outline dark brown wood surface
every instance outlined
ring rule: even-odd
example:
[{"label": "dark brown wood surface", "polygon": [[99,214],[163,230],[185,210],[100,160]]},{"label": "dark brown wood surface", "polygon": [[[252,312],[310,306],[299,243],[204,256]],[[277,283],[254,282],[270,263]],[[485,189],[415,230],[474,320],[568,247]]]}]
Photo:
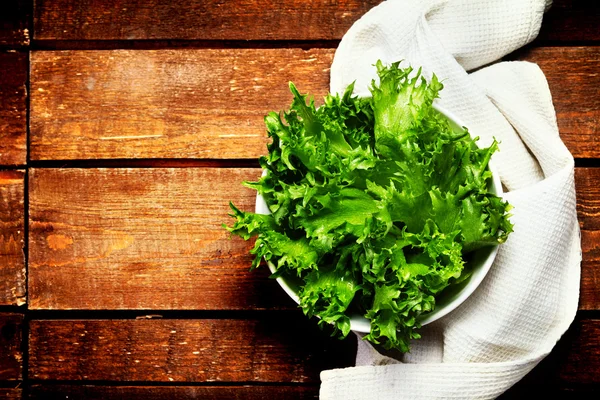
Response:
[{"label": "dark brown wood surface", "polygon": [[[0,4],[0,317],[0,398],[75,399],[306,399],[318,396],[319,372],[326,368],[352,366],[356,347],[354,336],[342,342],[330,337],[330,326],[320,331],[268,277],[268,270],[248,271],[250,243],[228,238],[220,224],[227,221],[227,201],[232,200],[246,211],[254,208],[254,194],[239,184],[258,175],[256,157],[265,152],[266,135],[262,119],[266,111],[285,109],[291,100],[286,83],[293,79],[302,91],[322,96],[328,89],[330,63],[340,38],[351,24],[380,0],[230,0],[192,0],[186,3],[163,0],[13,0]],[[577,204],[583,251],[580,304],[577,318],[549,356],[500,399],[564,398],[593,399],[600,398],[600,140],[600,2],[593,0],[555,0],[535,41],[505,59],[535,61],[547,75],[562,139],[576,158]],[[28,277],[24,275],[23,239],[28,247]]]},{"label": "dark brown wood surface", "polygon": [[83,380],[182,382],[319,382],[320,370],[352,365],[356,344],[353,336],[343,341],[337,340],[318,330],[314,321],[309,321],[298,312],[292,315],[280,314],[260,318],[234,319],[170,320],[156,319],[142,320],[32,320],[29,325],[29,375],[31,379],[54,380]]},{"label": "dark brown wood surface", "polygon": [[291,79],[304,91],[322,95],[327,92],[329,72],[333,51],[329,49],[201,49],[203,50],[88,51],[33,52],[32,56],[31,109],[31,158],[35,160],[62,159],[147,158],[256,158],[265,152],[266,137],[263,120],[265,113],[289,106],[292,98],[287,85]]},{"label": "dark brown wood surface", "polygon": [[[185,8],[176,2],[168,2],[157,0],[106,0],[102,2],[81,2],[74,0],[37,0],[35,16],[35,38],[39,40],[133,40],[159,39],[232,40],[323,40],[340,39],[352,23],[382,0],[343,0],[339,1],[267,0],[240,1],[196,0],[186,2]],[[595,0],[554,0],[552,8],[545,16],[539,37],[540,41],[583,41],[600,40],[600,30],[596,28],[600,15],[600,7]]]},{"label": "dark brown wood surface", "polygon": [[26,90],[28,59],[28,53],[10,50],[8,51],[0,51],[0,70],[2,74],[0,81],[0,165],[22,165],[26,163],[27,147]]},{"label": "dark brown wood surface", "polygon": [[[517,53],[519,59],[537,63],[544,73],[548,81],[556,111],[559,130],[562,139],[576,158],[600,158],[600,47],[538,47],[524,50]],[[600,18],[597,27],[600,33]]]},{"label": "dark brown wood surface", "polygon": [[75,0],[37,0],[35,16],[35,38],[41,40],[82,40],[183,39],[224,40],[318,40],[339,39],[356,19],[382,0],[341,0],[337,1],[319,0],[312,1],[298,0],[258,0],[244,1],[194,0],[186,2],[184,7],[181,3],[156,0],[110,0],[83,3]]},{"label": "dark brown wood surface", "polygon": [[193,386],[170,386],[166,387],[154,386],[112,386],[74,385],[37,385],[32,386],[29,396],[30,399],[48,400],[63,400],[67,398],[71,400],[111,400],[134,399],[157,400],[183,400],[192,399],[215,400],[305,400],[318,398],[318,386],[209,386],[205,387]]},{"label": "dark brown wood surface", "polygon": [[[286,109],[292,99],[286,84],[293,80],[302,92],[309,92],[319,99],[328,91],[329,68],[334,49],[205,49],[201,50],[139,50],[35,52],[32,56],[31,158],[35,160],[51,160],[131,158],[255,158],[265,153],[266,136],[263,118],[268,111]],[[517,55],[519,59],[537,62],[546,74],[554,99],[561,136],[576,158],[591,158],[600,156],[597,122],[600,118],[600,99],[597,95],[600,84],[600,49],[575,47],[571,48],[535,48]]]},{"label": "dark brown wood surface", "polygon": [[[114,400],[133,399],[162,400],[166,399],[179,400],[195,399],[216,400],[261,400],[265,399],[280,400],[299,400],[318,399],[318,387],[312,386],[276,386],[253,386],[235,387],[225,386],[221,387],[175,386],[164,387],[156,386],[104,386],[82,385],[43,385],[37,384],[32,387],[28,398],[38,400],[63,400],[67,398],[71,400]],[[531,399],[544,397],[563,400],[568,399],[572,400],[593,399],[598,397],[599,392],[592,389],[588,391],[561,388],[557,389],[546,384],[540,383],[525,387],[520,383],[498,399],[500,400]]]},{"label": "dark brown wood surface", "polygon": [[600,320],[583,320],[575,322],[566,335],[566,340],[563,341],[564,348],[560,350],[557,359],[560,380],[572,384],[600,384]]},{"label": "dark brown wood surface", "polygon": [[582,269],[582,278],[580,292],[580,309],[587,310],[600,310],[600,206],[600,168],[580,168],[576,170],[576,183],[578,218],[582,231],[582,250],[583,254]]},{"label": "dark brown wood surface", "polygon": [[19,314],[6,313],[0,312],[0,381],[11,381],[20,380],[22,377],[23,355],[21,346],[22,342],[22,333],[23,315]]},{"label": "dark brown wood surface", "polygon": [[581,282],[579,308],[582,310],[600,310],[600,231],[596,230],[592,231],[583,230],[581,233],[582,247],[582,261]]},{"label": "dark brown wood surface", "polygon": [[600,16],[600,3],[596,0],[553,0],[551,9],[544,16],[540,32],[538,37],[539,41],[558,42],[569,42],[600,41],[600,30],[599,26]]},{"label": "dark brown wood surface", "polygon": [[[92,321],[62,320],[58,321],[36,320],[30,322],[29,368],[33,379],[84,380],[182,382],[318,382],[318,371],[326,368],[352,366],[355,344],[354,338],[337,341],[316,330],[313,324],[300,315],[269,317],[271,318],[235,320],[128,320]],[[537,379],[558,379],[565,384],[600,384],[600,351],[597,339],[600,335],[600,320],[576,320],[547,363],[540,366]]]},{"label": "dark brown wood surface", "polygon": [[[240,309],[293,307],[293,303],[281,296],[276,284],[267,278],[267,270],[250,272],[248,268],[251,259],[247,252],[251,245],[237,238],[230,238],[220,224],[230,222],[227,203],[231,200],[243,210],[254,209],[254,192],[241,186],[241,181],[256,179],[261,172],[257,169],[190,168],[162,169],[112,169],[32,169],[30,175],[29,306],[34,309]],[[580,309],[600,309],[600,290],[597,286],[600,214],[596,194],[600,185],[600,175],[595,167],[577,169],[578,210],[582,224],[584,257]]]},{"label": "dark brown wood surface", "polygon": [[0,398],[3,399],[21,399],[22,397],[22,389],[18,388],[0,388]]},{"label": "dark brown wood surface", "polygon": [[[600,231],[600,168],[577,168],[575,176],[578,216],[578,220],[582,229],[588,231]],[[600,307],[595,308],[600,309]]]},{"label": "dark brown wood surface", "polygon": [[24,189],[25,171],[4,171],[0,170],[0,305],[24,305],[26,300],[26,268],[23,248],[25,231],[24,220]]},{"label": "dark brown wood surface", "polygon": [[29,45],[30,41],[30,30],[29,23],[32,5],[32,1],[28,0],[12,0],[0,2],[0,46],[12,48]]},{"label": "dark brown wood surface", "polygon": [[162,169],[113,169],[30,169],[29,307],[33,309],[256,309],[289,307],[294,305],[268,276],[268,270],[249,272],[251,257],[248,252],[252,244],[231,236],[221,225],[230,222],[228,201],[232,201],[243,209],[254,209],[255,193],[241,185],[241,181],[258,179],[259,169],[192,168]]}]

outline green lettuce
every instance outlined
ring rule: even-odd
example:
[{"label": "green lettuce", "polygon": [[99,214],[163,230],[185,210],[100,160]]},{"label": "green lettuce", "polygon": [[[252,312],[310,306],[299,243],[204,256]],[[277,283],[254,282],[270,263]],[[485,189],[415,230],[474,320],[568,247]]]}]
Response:
[{"label": "green lettuce", "polygon": [[290,82],[290,89],[294,97],[290,110],[280,113],[271,112],[264,118],[269,136],[268,155],[260,158],[260,164],[266,173],[258,182],[244,182],[265,198],[272,215],[262,215],[241,211],[231,204],[235,221],[229,231],[246,239],[256,236],[253,267],[257,267],[263,258],[276,266],[276,276],[293,276],[301,282],[299,292],[300,306],[306,315],[320,317],[320,323],[332,324],[344,337],[350,332],[349,314],[359,312],[371,321],[371,332],[364,338],[387,348],[408,352],[410,340],[418,338],[419,317],[435,309],[437,296],[446,288],[467,278],[469,273],[465,266],[465,255],[480,248],[504,242],[512,229],[507,213],[510,206],[488,190],[491,173],[487,167],[492,154],[498,147],[496,141],[489,148],[479,148],[466,129],[456,134],[445,118],[432,107],[443,85],[435,76],[428,82],[411,68],[401,68],[397,62],[387,67],[377,62],[378,82],[373,81],[370,99],[353,96],[353,84],[341,95],[327,95],[319,108]]}]

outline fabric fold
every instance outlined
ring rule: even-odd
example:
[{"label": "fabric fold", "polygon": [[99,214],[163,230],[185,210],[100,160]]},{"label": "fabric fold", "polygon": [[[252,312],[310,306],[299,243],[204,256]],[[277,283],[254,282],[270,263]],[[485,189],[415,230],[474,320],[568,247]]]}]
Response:
[{"label": "fabric fold", "polygon": [[445,83],[438,103],[464,121],[470,131],[486,146],[495,137],[500,143],[500,152],[493,158],[506,188],[505,198],[514,206],[512,220],[515,230],[500,250],[491,270],[475,293],[454,312],[422,330],[423,339],[414,342],[410,353],[397,360],[381,354],[370,344],[359,339],[357,367],[322,372],[321,399],[491,399],[497,397],[524,376],[548,354],[574,318],[578,304],[581,255],[581,246],[575,206],[574,159],[560,139],[550,92],[542,71],[534,64],[523,62],[501,62],[467,73],[472,69],[487,65],[532,40],[539,30],[543,13],[549,2],[540,0],[510,0],[491,2],[483,0],[427,1],[390,0],[374,8],[353,25],[340,43],[331,68],[331,92],[338,92],[356,80],[356,94],[366,95],[376,70],[371,66],[379,59],[388,63],[404,59],[404,65],[422,66],[426,77],[434,73]]}]

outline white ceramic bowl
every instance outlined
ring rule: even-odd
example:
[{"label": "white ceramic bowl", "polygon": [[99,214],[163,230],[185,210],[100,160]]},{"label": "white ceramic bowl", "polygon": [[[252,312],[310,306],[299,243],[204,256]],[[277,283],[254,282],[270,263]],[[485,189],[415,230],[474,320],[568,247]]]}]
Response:
[{"label": "white ceramic bowl", "polygon": [[[445,290],[436,300],[435,310],[420,317],[419,322],[423,325],[433,322],[448,314],[459,306],[472,294],[482,281],[492,266],[498,250],[498,245],[481,248],[473,253],[468,267],[472,269],[472,276],[460,284]],[[298,291],[300,282],[290,278],[278,277],[277,281],[283,289],[295,302],[299,303]],[[360,314],[350,315],[351,330],[367,334],[370,330],[370,321]],[[502,195],[502,187],[498,173],[492,161],[490,161],[489,168],[492,173],[492,179],[490,183],[490,191],[498,196]],[[452,128],[456,131],[462,132],[463,123],[451,113],[434,104],[434,108],[448,119]],[[268,207],[262,196],[257,195],[255,212],[259,214],[270,214]],[[276,267],[269,261],[268,266],[273,274]]]}]

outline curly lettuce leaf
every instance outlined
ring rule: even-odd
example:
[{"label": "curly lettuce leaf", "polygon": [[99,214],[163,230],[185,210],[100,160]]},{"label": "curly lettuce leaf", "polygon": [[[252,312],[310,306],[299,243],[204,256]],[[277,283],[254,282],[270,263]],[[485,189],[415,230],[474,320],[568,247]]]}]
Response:
[{"label": "curly lettuce leaf", "polygon": [[371,330],[365,339],[389,349],[409,350],[411,340],[418,338],[419,317],[435,309],[436,299],[445,289],[466,279],[465,256],[479,248],[504,242],[512,229],[508,213],[510,206],[488,190],[491,178],[487,163],[499,146],[495,142],[488,148],[479,148],[466,130],[455,132],[444,117],[432,107],[444,85],[434,75],[429,82],[410,68],[403,68],[397,63],[386,66],[377,62],[378,82],[372,82],[371,98],[354,97],[352,84],[342,95],[327,95],[320,107],[290,83],[293,100],[289,110],[279,113],[269,113],[264,120],[271,140],[267,155],[258,160],[266,174],[256,182],[245,182],[264,197],[272,215],[260,215],[241,211],[231,205],[235,222],[228,231],[245,239],[256,237],[253,268],[264,259],[276,265],[276,275],[295,277],[300,281],[300,306],[307,315],[319,317],[321,323],[332,324],[344,337],[350,332],[350,312],[360,312],[371,321]]}]

